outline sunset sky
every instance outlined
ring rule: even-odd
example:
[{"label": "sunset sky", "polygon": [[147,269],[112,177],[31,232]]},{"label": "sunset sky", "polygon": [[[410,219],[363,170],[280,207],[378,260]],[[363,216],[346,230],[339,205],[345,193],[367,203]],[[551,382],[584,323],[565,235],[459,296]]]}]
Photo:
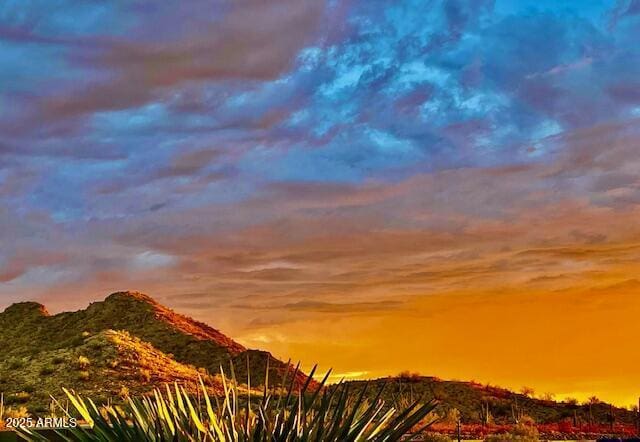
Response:
[{"label": "sunset sky", "polygon": [[339,377],[377,377],[409,370],[431,375],[555,393],[557,398],[598,396],[621,405],[637,404],[640,388],[640,0],[563,0],[375,1],[237,0],[127,1],[15,0],[0,3],[0,310],[16,301],[39,300],[52,312],[82,308],[116,290],[141,290],[176,310],[207,322],[248,346],[270,350],[279,357],[333,368]]}]

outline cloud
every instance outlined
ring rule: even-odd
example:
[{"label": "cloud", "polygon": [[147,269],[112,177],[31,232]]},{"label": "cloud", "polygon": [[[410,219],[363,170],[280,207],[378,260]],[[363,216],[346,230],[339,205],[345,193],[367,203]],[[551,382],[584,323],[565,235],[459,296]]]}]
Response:
[{"label": "cloud", "polygon": [[263,309],[295,312],[332,313],[347,314],[370,313],[378,311],[388,311],[399,308],[403,305],[403,302],[397,301],[358,302],[352,303],[334,303],[306,300],[308,301],[300,301],[281,305],[261,306],[257,306],[253,304],[233,304],[232,308],[259,310]]},{"label": "cloud", "polygon": [[[310,313],[342,303],[364,309],[389,297],[543,282],[559,275],[558,288],[588,280],[597,271],[618,278],[637,255],[633,245],[639,201],[637,118],[634,114],[634,63],[622,63],[639,55],[620,30],[608,37],[604,24],[581,10],[568,17],[557,11],[504,12],[490,2],[433,4],[424,14],[415,14],[420,2],[394,5],[354,2],[342,5],[304,2],[194,2],[187,8],[110,4],[94,17],[90,6],[75,11],[83,17],[72,28],[54,15],[32,11],[24,22],[0,23],[0,37],[6,46],[7,92],[16,106],[4,109],[0,130],[0,211],[4,294],[18,290],[55,294],[80,288],[94,294],[114,281],[158,288],[161,296],[214,292],[225,307],[244,297]],[[148,266],[131,266],[143,253],[172,260]],[[193,309],[207,300],[183,298]],[[29,66],[11,54],[28,52]]]},{"label": "cloud", "polygon": [[[70,223],[56,237],[70,245],[63,268],[74,269],[67,278],[47,287],[53,293],[71,288],[80,273],[87,283],[96,277],[104,287],[111,281],[126,281],[144,287],[154,287],[176,305],[205,306],[215,295],[218,308],[228,309],[242,297],[246,306],[274,305],[308,314],[331,310],[343,303],[345,311],[374,309],[371,305],[393,296],[401,297],[471,290],[494,291],[513,286],[561,289],[594,282],[596,277],[624,278],[627,269],[638,257],[635,223],[637,205],[619,199],[612,205],[609,185],[603,186],[601,180],[620,186],[634,185],[624,178],[630,161],[621,161],[633,147],[627,127],[614,125],[553,140],[555,156],[516,166],[469,168],[417,174],[398,182],[371,181],[363,183],[284,182],[266,183],[240,200],[214,201],[200,200],[203,204],[189,205],[177,200],[157,211],[143,210],[123,218],[108,217]],[[173,259],[161,269],[133,270],[125,257],[134,257],[148,250]],[[49,218],[33,219],[34,229],[60,231]],[[197,165],[206,161],[192,161],[187,153],[185,178],[202,173]],[[603,139],[626,139],[620,143],[609,144],[607,150],[598,149],[594,134]],[[149,174],[184,159],[172,156]],[[196,292],[209,294],[192,300],[179,294]],[[103,198],[128,201],[128,192]],[[16,222],[12,235],[24,237]],[[154,188],[161,193],[172,186]],[[160,281],[171,281],[164,289]],[[282,316],[269,321],[286,321]],[[220,182],[220,192],[228,192]]]},{"label": "cloud", "polygon": [[[177,193],[179,188],[182,192],[196,191],[211,183],[229,178],[234,174],[233,166],[224,164],[221,152],[213,148],[205,149],[189,150],[178,152],[166,160],[166,164],[159,164],[152,166],[147,166],[141,169],[139,164],[135,163],[128,167],[124,172],[125,178],[119,179],[107,178],[95,184],[94,189],[96,194],[101,195],[123,192],[129,190],[134,190],[165,180],[171,181],[173,191]],[[151,207],[164,207],[167,203],[154,203]],[[177,186],[173,183],[181,179],[183,184]]]},{"label": "cloud", "polygon": [[65,253],[52,250],[48,251],[38,250],[26,250],[22,249],[8,256],[2,264],[0,272],[0,283],[8,283],[24,275],[30,271],[42,267],[51,267],[66,264],[69,259]]},{"label": "cloud", "polygon": [[[219,80],[272,80],[290,67],[292,58],[312,33],[323,9],[321,2],[294,2],[286,0],[265,3],[251,0],[237,2],[216,2],[191,1],[189,15],[183,14],[181,27],[172,26],[176,19],[173,8],[157,7],[143,19],[154,22],[140,27],[127,39],[120,38],[104,41],[96,48],[72,54],[72,61],[78,68],[102,71],[106,79],[46,100],[43,104],[45,115],[56,118],[84,114],[100,110],[116,110],[138,106],[150,101],[161,91],[189,82]],[[152,38],[160,27],[169,27],[168,38]]]}]

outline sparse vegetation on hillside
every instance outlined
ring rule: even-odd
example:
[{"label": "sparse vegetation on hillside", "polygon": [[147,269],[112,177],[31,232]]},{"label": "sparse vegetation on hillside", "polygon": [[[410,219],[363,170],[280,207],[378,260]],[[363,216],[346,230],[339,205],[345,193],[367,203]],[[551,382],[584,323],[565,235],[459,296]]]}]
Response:
[{"label": "sparse vegetation on hillside", "polygon": [[[617,423],[633,426],[637,421],[637,415],[631,411],[611,406],[600,402],[580,405],[569,403],[544,400],[492,386],[469,382],[443,380],[425,376],[401,374],[400,376],[369,381],[380,384],[387,383],[388,387],[385,391],[384,399],[392,403],[403,397],[416,398],[436,399],[442,402],[441,410],[444,418],[448,410],[455,409],[464,424],[484,425],[514,425],[530,420],[538,424],[566,422],[577,427],[587,427],[591,421],[592,426],[609,424],[612,409]],[[351,381],[352,388],[357,391],[364,385],[364,381]]]},{"label": "sparse vegetation on hillside", "polygon": [[[77,362],[80,355],[92,360],[91,352],[100,352],[101,341],[94,341],[86,354],[79,354],[75,350],[89,341],[91,337],[108,330],[126,331],[140,340],[150,344],[168,357],[182,364],[198,367],[217,374],[221,365],[229,372],[231,362],[236,365],[238,379],[247,379],[247,361],[249,361],[248,369],[255,374],[253,381],[256,386],[263,384],[267,358],[269,359],[270,377],[275,378],[281,377],[289,365],[262,351],[247,349],[212,327],[176,313],[143,294],[136,292],[118,292],[107,297],[104,301],[92,303],[86,310],[49,315],[44,306],[33,302],[25,302],[12,305],[0,314],[0,339],[3,344],[3,360],[11,360],[11,370],[21,370],[25,364],[32,365],[34,360],[43,360],[44,354],[55,355],[47,361],[52,365],[58,365],[71,352]],[[302,373],[297,380],[299,385],[305,380]]]},{"label": "sparse vegetation on hillside", "polygon": [[213,388],[218,385],[216,393],[223,391],[216,376],[200,373],[196,367],[180,363],[172,359],[151,345],[125,332],[108,330],[83,338],[82,343],[75,347],[40,352],[33,355],[19,358],[21,369],[14,369],[15,360],[0,360],[0,391],[5,395],[5,404],[10,405],[19,404],[27,408],[29,413],[36,415],[48,414],[51,395],[58,396],[64,387],[90,395],[95,398],[118,402],[119,394],[123,387],[135,394],[147,393],[154,387],[175,381],[185,384],[188,390],[193,391],[195,380],[199,374],[209,380],[208,384]]}]

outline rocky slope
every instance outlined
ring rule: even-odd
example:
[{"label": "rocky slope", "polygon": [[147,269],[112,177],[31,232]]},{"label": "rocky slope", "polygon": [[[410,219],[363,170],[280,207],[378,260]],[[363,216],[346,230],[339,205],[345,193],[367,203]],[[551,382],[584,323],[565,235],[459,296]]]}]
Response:
[{"label": "rocky slope", "polygon": [[[4,392],[6,405],[22,405],[40,410],[48,404],[50,394],[60,398],[62,387],[71,388],[99,398],[123,396],[127,392],[146,392],[167,382],[177,381],[186,384],[193,384],[199,374],[206,376],[213,391],[219,388],[218,377],[221,365],[230,374],[232,364],[239,383],[246,382],[248,364],[252,386],[260,386],[264,381],[268,359],[270,379],[281,380],[286,371],[294,368],[263,351],[248,349],[210,326],[174,312],[158,303],[148,296],[137,292],[118,292],[109,296],[103,301],[93,303],[84,310],[50,315],[42,304],[27,302],[14,304],[0,314],[0,392]],[[299,384],[307,378],[301,372],[296,379]]]}]

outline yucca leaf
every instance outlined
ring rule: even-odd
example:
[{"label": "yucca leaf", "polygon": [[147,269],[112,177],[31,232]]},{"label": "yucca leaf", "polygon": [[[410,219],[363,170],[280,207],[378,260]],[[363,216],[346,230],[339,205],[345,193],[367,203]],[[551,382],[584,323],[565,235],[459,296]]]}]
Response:
[{"label": "yucca leaf", "polygon": [[93,420],[90,415],[89,411],[84,403],[80,397],[77,397],[64,387],[63,389],[64,393],[65,393],[73,405],[87,423],[89,426],[93,426]]},{"label": "yucca leaf", "polygon": [[[331,372],[327,372],[315,390],[309,390],[317,367],[313,368],[301,387],[298,378],[300,363],[294,368],[287,364],[281,389],[272,395],[269,388],[269,358],[266,363],[265,383],[259,403],[252,401],[250,362],[247,357],[247,375],[246,404],[240,402],[246,392],[238,386],[232,360],[230,364],[231,378],[226,377],[221,367],[223,395],[222,406],[216,396],[217,410],[214,410],[204,379],[198,375],[195,393],[189,393],[184,386],[174,383],[173,390],[168,384],[162,389],[154,389],[149,396],[129,397],[122,409],[108,404],[99,407],[89,398],[85,399],[70,391],[64,390],[75,410],[92,428],[77,427],[60,436],[65,440],[77,442],[88,441],[114,442],[118,441],[233,442],[397,442],[416,427],[421,432],[436,420],[423,421],[438,406],[436,401],[425,402],[416,401],[396,412],[394,408],[387,408],[381,399],[385,384],[378,389],[372,400],[368,399],[371,384],[365,383],[360,390],[342,381],[333,386],[325,386]],[[41,441],[37,434],[24,433],[30,440]]]},{"label": "yucca leaf", "polygon": [[191,418],[193,422],[199,431],[203,433],[206,433],[207,431],[200,419],[190,400],[188,395],[183,390],[184,398],[185,401],[189,410]]},{"label": "yucca leaf", "polygon": [[210,424],[213,428],[217,436],[221,442],[223,442],[226,440],[224,435],[218,423],[218,418],[214,412],[211,404],[210,399],[202,378],[198,376],[201,388],[203,392],[207,412]]}]

